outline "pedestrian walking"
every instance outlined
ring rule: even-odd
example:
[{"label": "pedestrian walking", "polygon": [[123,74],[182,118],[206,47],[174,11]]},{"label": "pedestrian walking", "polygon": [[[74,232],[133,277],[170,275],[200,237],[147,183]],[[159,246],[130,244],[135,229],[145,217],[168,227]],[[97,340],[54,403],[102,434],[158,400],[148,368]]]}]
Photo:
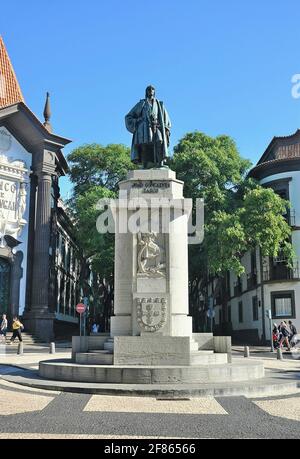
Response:
[{"label": "pedestrian walking", "polygon": [[97,334],[98,332],[98,327],[95,321],[92,326],[91,331],[93,334]]},{"label": "pedestrian walking", "polygon": [[17,316],[14,316],[13,320],[12,331],[13,329],[13,334],[9,344],[12,344],[15,340],[17,337],[19,340],[19,342],[22,342],[22,331],[24,328],[23,324],[20,322]]},{"label": "pedestrian walking", "polygon": [[280,325],[280,329],[282,336],[280,343],[280,347],[282,348],[283,347],[283,343],[285,343],[286,346],[288,351],[290,351],[290,345],[289,338],[290,334],[288,330],[287,324],[283,321]]},{"label": "pedestrian walking", "polygon": [[290,339],[289,340],[291,345],[294,347],[297,341],[297,330],[294,324],[293,324],[291,320],[289,322],[290,335]]},{"label": "pedestrian walking", "polygon": [[274,323],[273,326],[273,341],[274,349],[276,349],[280,346],[280,342],[279,331],[276,323]]},{"label": "pedestrian walking", "polygon": [[4,340],[4,344],[6,341],[6,337],[8,325],[7,316],[4,314],[3,313],[2,320],[0,327],[0,336],[2,343]]}]

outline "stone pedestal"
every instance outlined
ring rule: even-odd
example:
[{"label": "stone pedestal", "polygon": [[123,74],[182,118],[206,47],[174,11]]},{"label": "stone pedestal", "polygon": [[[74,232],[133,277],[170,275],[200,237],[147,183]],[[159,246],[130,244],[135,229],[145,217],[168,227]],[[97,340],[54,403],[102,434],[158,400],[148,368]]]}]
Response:
[{"label": "stone pedestal", "polygon": [[[115,316],[111,318],[111,337],[73,337],[72,361],[40,362],[40,377],[66,381],[105,383],[105,390],[120,390],[125,389],[127,394],[144,394],[146,389],[151,394],[182,393],[182,384],[187,384],[186,392],[190,397],[192,384],[196,384],[197,394],[203,394],[201,384],[207,389],[208,384],[216,383],[220,392],[220,383],[243,381],[262,378],[265,374],[262,362],[235,362],[231,365],[231,337],[215,337],[211,334],[192,334],[192,318],[188,316],[188,208],[183,205],[183,183],[177,180],[174,172],[168,169],[131,171],[126,181],[120,183],[120,198],[118,203],[110,205],[115,218],[116,230],[115,259],[115,295],[114,310]],[[164,208],[171,209],[176,203],[177,199],[176,209],[171,210],[169,222],[158,222]],[[134,228],[134,222],[139,220],[141,228]]]},{"label": "stone pedestal", "polygon": [[[183,182],[178,181],[174,172],[168,169],[140,170],[130,172],[126,181],[120,183],[119,201],[115,210],[116,235],[115,258],[115,297],[114,312],[115,316],[111,318],[111,336],[139,336],[146,339],[145,347],[150,349],[149,338],[159,341],[160,337],[192,337],[192,318],[188,316],[188,242],[187,228],[188,216],[184,210],[183,199]],[[134,230],[134,222],[139,222],[141,226],[140,230]],[[140,345],[144,346],[141,338]],[[138,340],[134,343],[138,346]]]},{"label": "stone pedestal", "polygon": [[50,342],[54,340],[54,328],[53,326],[55,318],[55,314],[49,313],[43,313],[36,311],[32,311],[30,312],[26,312],[23,317],[23,322],[25,327],[25,331],[31,330],[29,331],[39,338],[46,342]]}]

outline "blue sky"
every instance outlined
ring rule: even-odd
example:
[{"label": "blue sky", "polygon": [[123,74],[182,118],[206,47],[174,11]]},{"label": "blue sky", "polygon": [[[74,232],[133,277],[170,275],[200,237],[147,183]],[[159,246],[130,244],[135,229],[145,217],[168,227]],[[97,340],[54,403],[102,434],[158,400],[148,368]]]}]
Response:
[{"label": "blue sky", "polygon": [[[56,133],[73,139],[73,144],[65,150],[67,154],[73,148],[88,142],[131,144],[131,137],[124,127],[124,116],[144,94],[145,88],[150,83],[155,85],[158,97],[164,101],[173,123],[172,146],[188,131],[199,130],[211,135],[228,134],[234,138],[242,155],[256,162],[274,135],[288,135],[300,127],[300,100],[291,97],[292,76],[300,72],[300,6],[298,0],[147,0],[88,0],[84,2],[75,0],[52,0],[48,3],[37,0],[15,0],[1,4],[0,30],[11,58],[28,106],[41,118],[46,90],[51,91],[52,123]],[[70,188],[64,179],[63,194]]]}]

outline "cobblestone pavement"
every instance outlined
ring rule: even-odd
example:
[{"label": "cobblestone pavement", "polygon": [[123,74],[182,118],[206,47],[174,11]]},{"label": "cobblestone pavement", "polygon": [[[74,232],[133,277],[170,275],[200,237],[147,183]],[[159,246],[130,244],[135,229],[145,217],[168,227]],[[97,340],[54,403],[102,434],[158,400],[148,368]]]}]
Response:
[{"label": "cobblestone pavement", "polygon": [[[218,398],[214,397],[166,400],[147,397],[132,397],[63,393],[36,389],[22,386],[6,381],[1,377],[19,370],[11,365],[29,369],[36,369],[40,360],[54,359],[51,355],[45,357],[46,349],[39,353],[29,353],[22,356],[5,354],[0,356],[0,438],[28,438],[32,439],[47,438],[157,439],[241,438],[300,438],[300,393],[282,396],[263,398],[230,397]],[[267,353],[263,356],[253,355],[254,359],[264,360],[265,367],[290,374],[293,378],[299,375],[300,361],[289,357],[282,361],[277,361],[275,356]],[[70,350],[60,350],[59,358],[70,358]]]},{"label": "cobblestone pavement", "polygon": [[248,399],[243,397],[176,399],[170,401],[144,397],[129,397],[63,393],[25,388],[0,379],[0,397],[1,403],[0,426],[0,438],[93,438],[116,439],[155,438],[164,439],[168,438],[187,439],[214,438],[300,438],[300,394],[266,399]]}]

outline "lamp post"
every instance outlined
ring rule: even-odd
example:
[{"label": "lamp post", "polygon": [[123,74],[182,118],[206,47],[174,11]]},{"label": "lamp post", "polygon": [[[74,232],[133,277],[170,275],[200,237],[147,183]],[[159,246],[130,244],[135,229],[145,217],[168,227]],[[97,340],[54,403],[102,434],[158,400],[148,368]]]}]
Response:
[{"label": "lamp post", "polygon": [[271,309],[270,309],[266,311],[266,315],[269,320],[270,330],[270,336],[271,348],[271,352],[275,351],[274,350],[273,336],[272,319],[272,313]]}]

